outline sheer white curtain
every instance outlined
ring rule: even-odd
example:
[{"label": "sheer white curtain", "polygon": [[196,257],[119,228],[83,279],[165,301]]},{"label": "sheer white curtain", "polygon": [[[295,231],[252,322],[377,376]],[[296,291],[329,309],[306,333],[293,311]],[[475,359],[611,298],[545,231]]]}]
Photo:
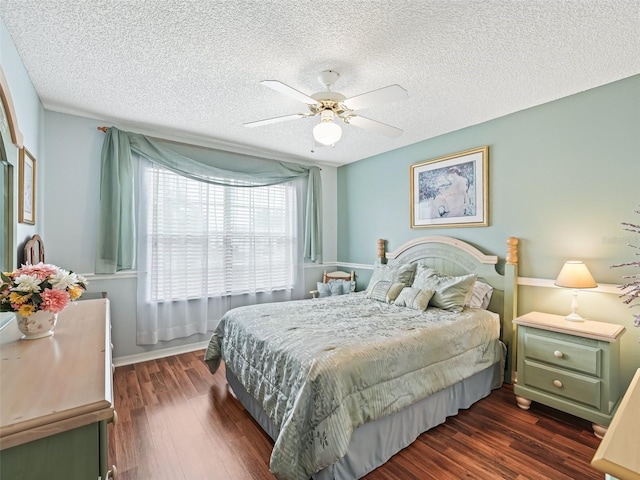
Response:
[{"label": "sheer white curtain", "polygon": [[306,194],[306,178],[273,186],[249,187],[247,182],[237,181],[237,187],[227,187],[205,183],[183,177],[139,156],[137,257],[138,261],[137,344],[150,344],[203,333],[214,329],[222,315],[232,307],[250,304],[303,298],[303,200]]}]

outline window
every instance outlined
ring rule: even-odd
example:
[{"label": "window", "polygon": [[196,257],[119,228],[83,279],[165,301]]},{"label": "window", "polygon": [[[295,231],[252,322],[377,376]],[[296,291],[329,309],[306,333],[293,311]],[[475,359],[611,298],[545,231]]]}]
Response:
[{"label": "window", "polygon": [[144,253],[149,277],[147,295],[154,302],[225,296],[293,289],[295,272],[297,227],[296,188],[291,184],[246,188],[247,183],[238,181],[234,187],[219,186],[200,182],[181,176],[154,164],[147,163],[140,169],[145,187],[139,194],[145,195],[146,212],[141,215],[140,221],[145,223],[146,239],[141,239],[147,247]]}]

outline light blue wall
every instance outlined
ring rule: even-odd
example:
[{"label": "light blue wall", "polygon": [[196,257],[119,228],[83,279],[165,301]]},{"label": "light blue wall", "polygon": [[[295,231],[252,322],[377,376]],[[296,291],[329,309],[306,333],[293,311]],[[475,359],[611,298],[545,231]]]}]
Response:
[{"label": "light blue wall", "polygon": [[[36,159],[36,200],[35,225],[17,224],[17,232],[18,250],[21,252],[25,242],[35,233],[42,233],[44,226],[42,219],[43,189],[45,182],[43,171],[46,160],[43,144],[44,126],[44,109],[9,33],[4,23],[0,17],[0,62],[9,86],[17,118],[18,126],[23,135],[24,145]],[[21,259],[23,255],[19,255],[17,259]]]},{"label": "light blue wall", "polygon": [[[627,243],[640,244],[640,235],[632,235],[621,228],[622,221],[640,223],[640,216],[634,213],[640,204],[640,75],[630,78],[351,164],[338,168],[338,205],[346,206],[338,211],[338,259],[346,263],[372,263],[376,258],[376,239],[388,239],[388,249],[393,250],[406,240],[425,235],[448,235],[468,241],[484,251],[504,257],[506,237],[520,237],[520,276],[552,279],[556,277],[564,261],[575,258],[584,260],[598,283],[621,284],[620,275],[634,273],[632,269],[610,269],[612,264],[632,261],[634,252]],[[484,145],[489,145],[489,198],[490,227],[410,229],[409,166],[414,163]],[[639,329],[633,327],[631,313],[615,295],[583,292],[581,306],[592,318],[625,325],[628,331],[623,340],[623,375],[628,381],[640,364]],[[526,287],[520,290],[520,313],[535,309],[561,314],[568,313],[569,297],[565,290]],[[367,278],[368,272],[362,271],[361,280]]]}]

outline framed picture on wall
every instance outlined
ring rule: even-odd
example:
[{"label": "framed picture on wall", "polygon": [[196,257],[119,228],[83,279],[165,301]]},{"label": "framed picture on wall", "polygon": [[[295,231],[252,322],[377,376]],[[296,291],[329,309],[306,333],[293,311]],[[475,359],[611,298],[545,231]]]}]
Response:
[{"label": "framed picture on wall", "polygon": [[488,226],[488,146],[484,146],[417,163],[410,166],[410,188],[411,228]]},{"label": "framed picture on wall", "polygon": [[21,148],[19,156],[19,180],[18,195],[19,199],[18,212],[18,222],[35,225],[35,211],[36,205],[35,201],[36,187],[36,160],[26,148]]}]

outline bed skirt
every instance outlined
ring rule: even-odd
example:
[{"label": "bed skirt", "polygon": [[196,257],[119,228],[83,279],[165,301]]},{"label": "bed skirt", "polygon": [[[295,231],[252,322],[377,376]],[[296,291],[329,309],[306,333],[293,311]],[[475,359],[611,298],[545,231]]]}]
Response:
[{"label": "bed skirt", "polygon": [[[492,389],[499,388],[503,383],[504,362],[498,362],[492,366],[470,377],[443,390],[439,391],[403,410],[361,426],[354,431],[349,446],[348,453],[334,464],[327,467],[312,476],[313,480],[348,480],[360,478],[387,462],[393,455],[414,442],[420,434],[440,424],[444,423],[447,417],[455,415],[459,410],[468,408],[477,401],[489,395]],[[267,434],[274,440],[278,437],[278,429],[255,399],[249,395],[230,370],[226,369],[227,381],[238,399]]]}]

